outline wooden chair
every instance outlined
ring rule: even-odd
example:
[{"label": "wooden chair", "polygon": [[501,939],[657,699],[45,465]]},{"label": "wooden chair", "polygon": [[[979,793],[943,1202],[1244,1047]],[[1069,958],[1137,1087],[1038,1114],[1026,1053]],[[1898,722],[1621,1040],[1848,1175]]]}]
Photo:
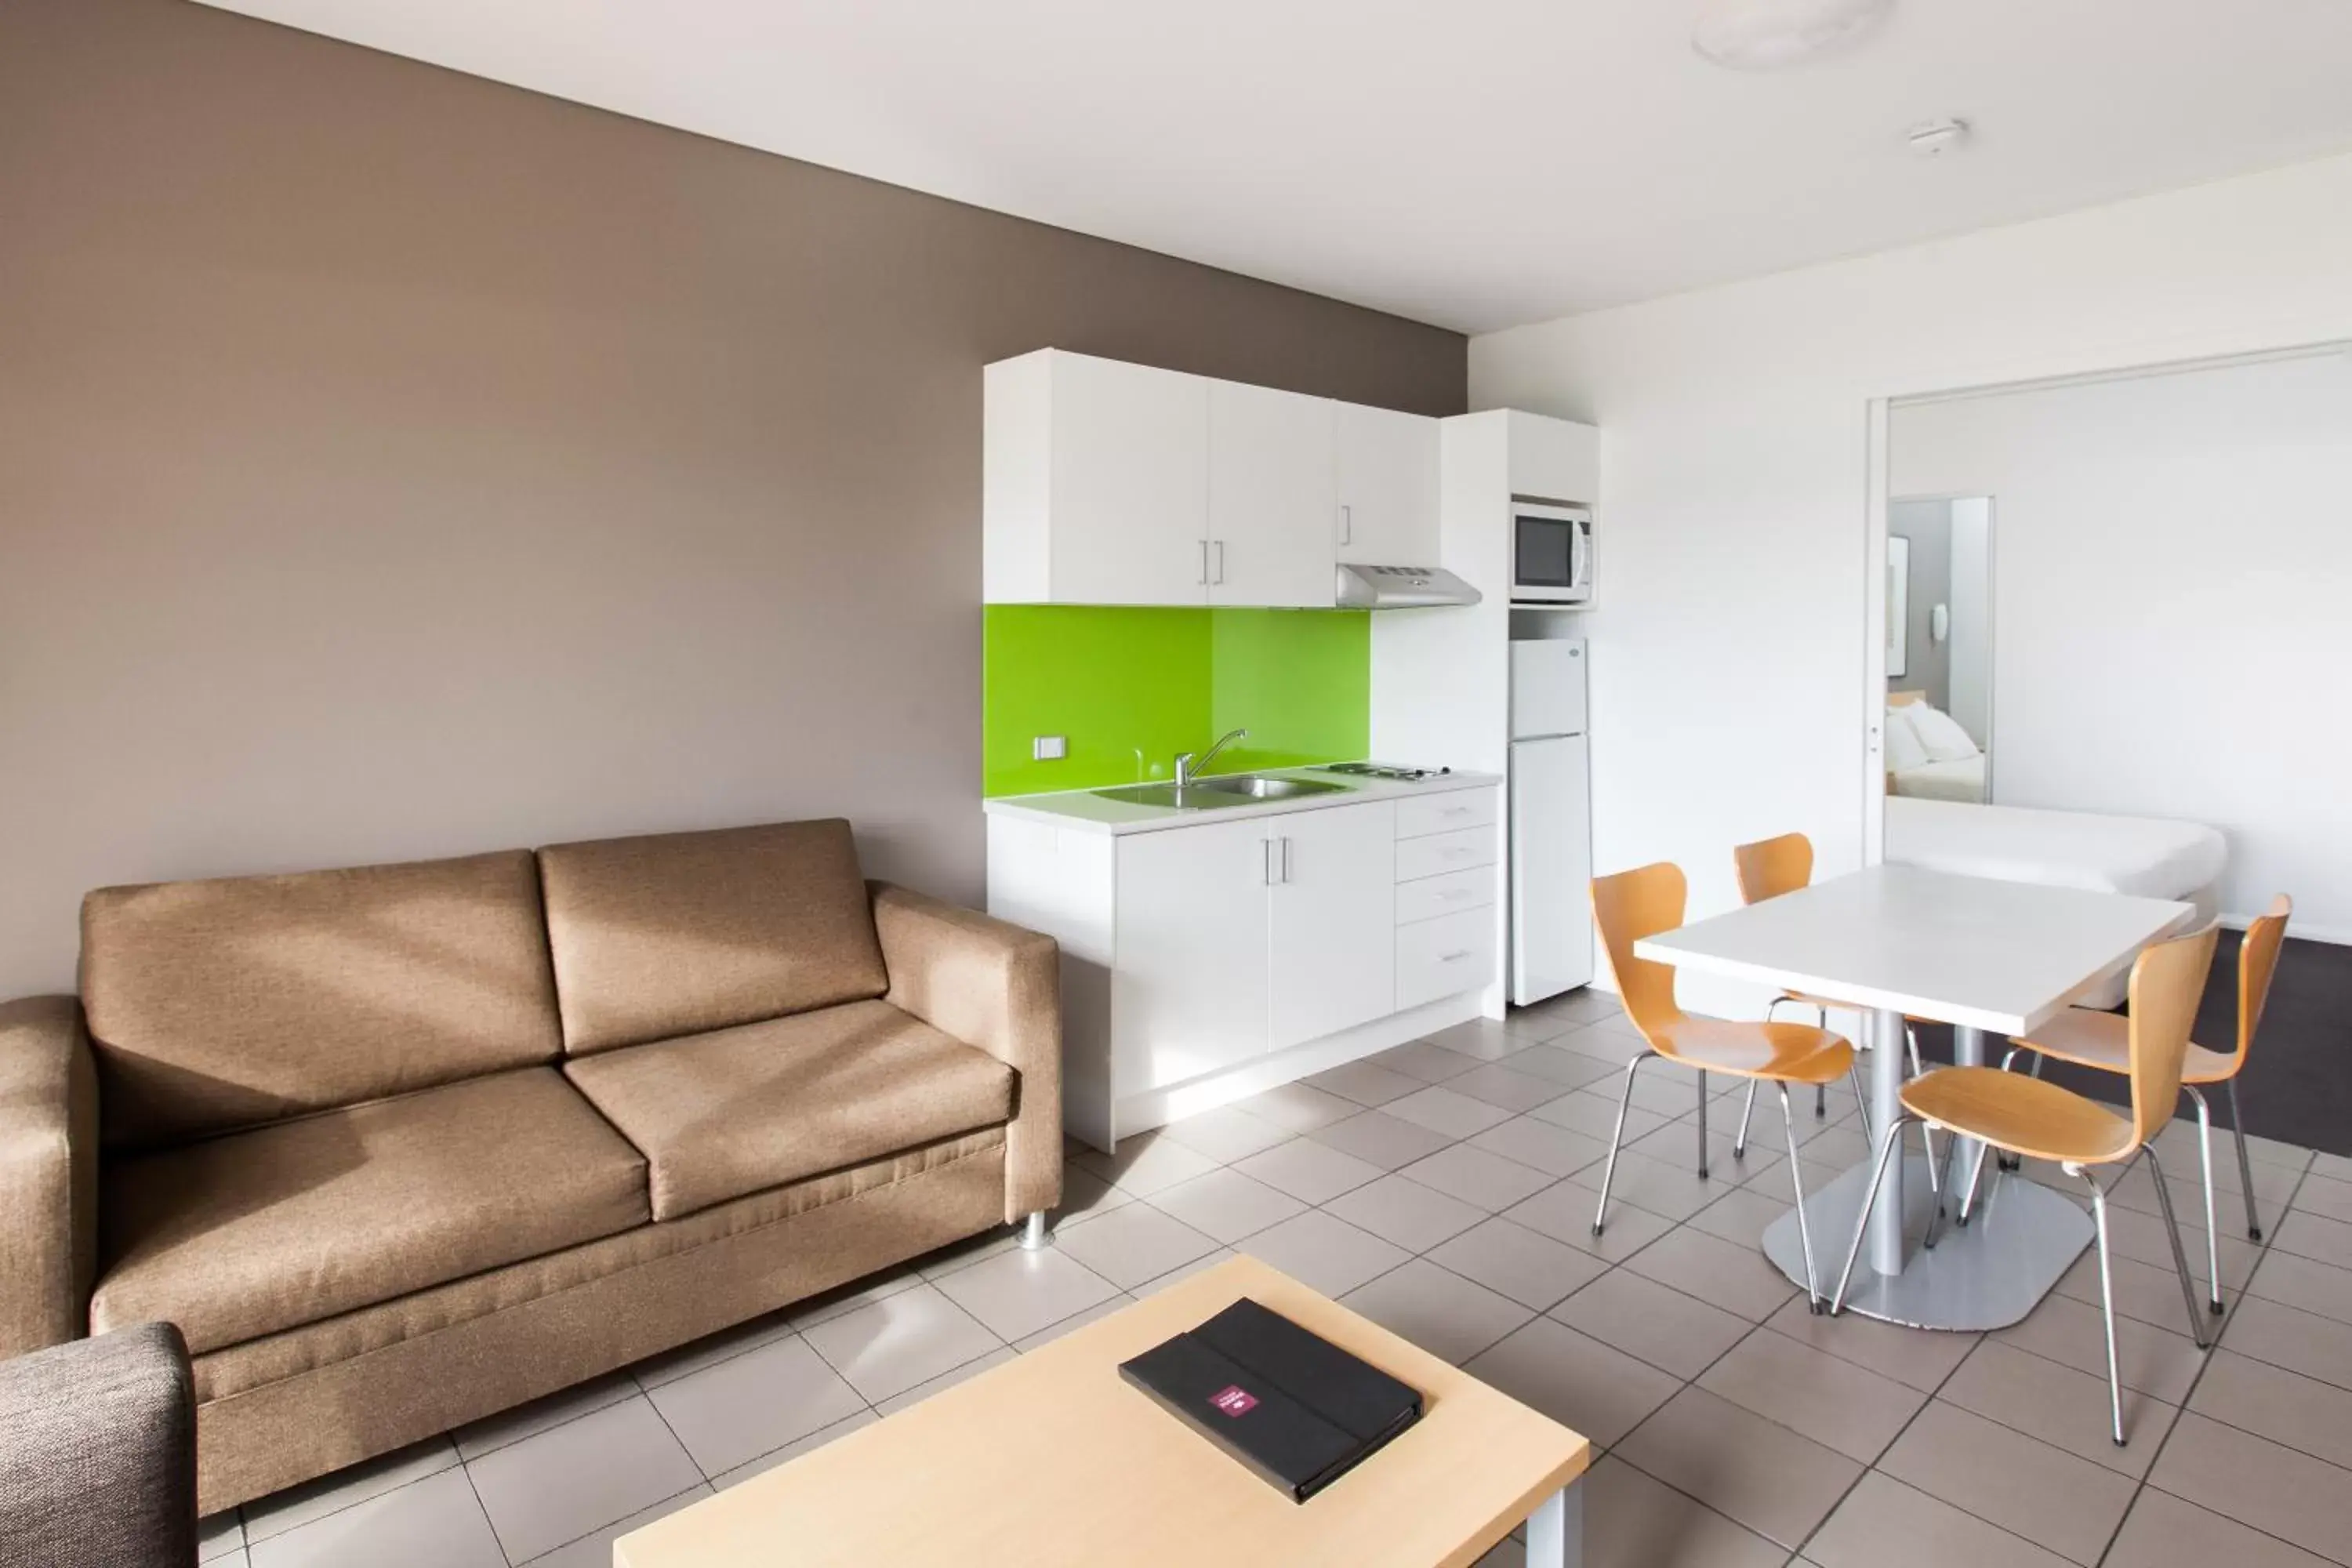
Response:
[{"label": "wooden chair", "polygon": [[[2200,1086],[2225,1084],[2230,1097],[2250,1238],[2260,1241],[2262,1235],[2237,1085],[2264,1008],[2293,905],[2283,894],[2273,900],[2265,914],[2251,921],[2239,951],[2237,1033],[2234,1051],[2215,1051],[2192,1043],[2187,1046],[2180,1087],[2192,1100],[2198,1113],[2209,1261],[2209,1301],[2212,1313],[2222,1312],[2210,1105]],[[2128,1019],[2102,1010],[2074,1007],[2025,1037],[2015,1037],[2004,1068],[2022,1052],[2118,1074],[2130,1073]],[[1974,1197],[1974,1180],[1960,1205],[1960,1223],[1965,1223]]]},{"label": "wooden chair", "polygon": [[[1809,886],[1815,855],[1808,836],[1791,833],[1734,847],[1736,873],[1743,904],[1752,905]],[[1767,1006],[1768,1020],[1778,1006],[1790,1003],[1815,1009],[1819,1026],[1826,1027],[1828,1008],[1843,1005],[1799,992],[1787,991]],[[1734,1148],[1735,1159],[1744,1155],[1755,1097],[1755,1085],[1751,1081]],[[1852,1081],[1866,1141],[1875,1142],[1869,1123],[1869,1101],[1857,1073]],[[1906,1017],[1906,1035],[1912,1075],[1916,1077],[1923,1068],[1914,1023]],[[1817,1086],[1816,1117],[1825,1114],[1825,1086]]]},{"label": "wooden chair", "polygon": [[1675,1001],[1675,972],[1671,966],[1634,957],[1635,942],[1684,924],[1687,881],[1678,866],[1660,863],[1591,881],[1592,905],[1626,1016],[1646,1042],[1629,1062],[1592,1230],[1596,1237],[1603,1232],[1608,1198],[1635,1078],[1643,1062],[1655,1057],[1695,1068],[1699,1075],[1699,1174],[1706,1176],[1706,1073],[1720,1072],[1777,1084],[1784,1115],[1811,1308],[1817,1313],[1826,1308],[1816,1286],[1789,1083],[1822,1084],[1852,1072],[1853,1051],[1847,1040],[1822,1028],[1795,1024],[1738,1022],[1691,1017]]},{"label": "wooden chair", "polygon": [[[2209,973],[2218,936],[2211,928],[2150,945],[2137,959],[2130,977],[2127,1061],[2132,1114],[2126,1119],[2097,1101],[2038,1079],[1988,1067],[1941,1068],[1906,1084],[1902,1094],[1903,1111],[1880,1143],[1872,1180],[1831,1308],[1833,1315],[1841,1310],[1892,1152],[1900,1148],[1906,1121],[1946,1131],[1946,1161],[1959,1138],[1973,1138],[2020,1156],[2054,1161],[2090,1187],[2099,1257],[2114,1443],[2124,1446],[2105,1195],[2092,1170],[2104,1166],[2121,1171],[2137,1153],[2148,1160],[2195,1342],[2206,1349],[2205,1328],[2175,1222],[2169,1193],[2154,1144],[2177,1105],[2190,1029]],[[1945,1209],[1938,1201],[1924,1245],[1935,1247]]]}]

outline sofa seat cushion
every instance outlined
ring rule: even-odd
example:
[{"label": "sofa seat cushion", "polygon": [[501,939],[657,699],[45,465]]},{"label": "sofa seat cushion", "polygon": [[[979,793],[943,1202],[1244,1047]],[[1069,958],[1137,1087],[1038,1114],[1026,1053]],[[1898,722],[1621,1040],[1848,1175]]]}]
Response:
[{"label": "sofa seat cushion", "polygon": [[93,1332],[156,1319],[176,1322],[197,1355],[625,1230],[649,1220],[643,1160],[552,1068],[533,1068],[453,1084],[111,1163],[101,1172],[105,1258],[90,1310]]},{"label": "sofa seat cushion", "polygon": [[653,1216],[665,1221],[739,1196],[1010,1120],[1016,1074],[999,1060],[877,999],[567,1061],[563,1071],[650,1161]]}]

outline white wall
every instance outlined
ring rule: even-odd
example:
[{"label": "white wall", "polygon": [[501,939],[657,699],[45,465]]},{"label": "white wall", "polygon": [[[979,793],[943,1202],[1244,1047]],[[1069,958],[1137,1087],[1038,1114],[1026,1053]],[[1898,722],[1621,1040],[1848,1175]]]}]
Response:
[{"label": "white wall", "polygon": [[2231,851],[2219,901],[2225,915],[2243,919],[2284,889],[2296,898],[2298,932],[2352,937],[2352,727],[2336,721],[2346,705],[2330,689],[2352,664],[2352,354],[2337,353],[1904,405],[1890,419],[1890,469],[1897,491],[1982,491],[1994,497],[2001,530],[1992,598],[2000,628],[1994,672],[1996,757],[2002,804],[2191,819],[2223,830]]},{"label": "white wall", "polygon": [[1990,752],[1995,718],[1994,668],[1998,655],[1995,638],[1993,505],[1989,496],[1957,499],[1949,506],[1950,593],[1948,661],[1950,713],[1989,754],[1988,788],[1993,788],[2000,760]]},{"label": "white wall", "polygon": [[[1824,874],[1862,862],[1871,712],[1864,574],[1871,398],[2352,337],[2352,157],[2340,157],[2063,216],[1473,339],[1471,405],[1514,405],[1599,424],[1601,435],[1598,607],[1587,616],[1592,641],[1596,866],[1605,871],[1671,857],[1691,874],[1694,915],[1736,903],[1728,849],[1737,841],[1795,828],[1813,836]],[[1753,1007],[1757,993],[1693,978],[1684,995],[1698,1007]]]}]

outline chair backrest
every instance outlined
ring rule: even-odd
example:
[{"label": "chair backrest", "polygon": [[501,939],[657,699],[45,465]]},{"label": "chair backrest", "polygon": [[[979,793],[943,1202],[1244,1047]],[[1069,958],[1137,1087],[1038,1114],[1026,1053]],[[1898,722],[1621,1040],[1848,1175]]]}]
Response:
[{"label": "chair backrest", "polygon": [[1814,855],[1810,839],[1803,833],[1790,833],[1762,841],[1738,846],[1734,850],[1737,875],[1743,903],[1751,905],[1803,888],[1810,884]]},{"label": "chair backrest", "polygon": [[2143,950],[2134,964],[2129,982],[2129,1073],[2134,1127],[2138,1143],[2150,1142],[2171,1119],[2179,1098],[2185,1056],[2218,941],[2218,929],[2210,925],[2196,932],[2155,943]]},{"label": "chair backrest", "polygon": [[2265,913],[2250,922],[2240,947],[2238,963],[2238,1032],[2235,1056],[2241,1068],[2263,1015],[2293,906],[2290,897],[2280,895],[2274,898]]},{"label": "chair backrest", "polygon": [[1657,1030],[1683,1016],[1675,1001],[1675,970],[1669,965],[1638,958],[1633,951],[1636,942],[1682,925],[1686,901],[1686,879],[1678,867],[1667,861],[1592,879],[1591,886],[1592,907],[1626,1015],[1654,1047],[1658,1043]]}]

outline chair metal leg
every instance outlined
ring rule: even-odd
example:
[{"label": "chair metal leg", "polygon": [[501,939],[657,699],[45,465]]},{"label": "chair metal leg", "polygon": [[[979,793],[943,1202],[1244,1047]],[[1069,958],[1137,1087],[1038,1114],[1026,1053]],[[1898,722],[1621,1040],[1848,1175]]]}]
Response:
[{"label": "chair metal leg", "polygon": [[1916,1078],[1923,1075],[1924,1069],[1922,1058],[1916,1028],[1906,1022],[1905,1026],[1905,1033],[1911,1076]]},{"label": "chair metal leg", "polygon": [[1751,1079],[1739,1124],[1739,1130],[1732,1150],[1735,1160],[1743,1160],[1759,1080]]},{"label": "chair metal leg", "polygon": [[1955,1222],[1963,1228],[1968,1225],[1974,1208],[1990,1146],[1978,1140],[1967,1185],[1961,1194]]},{"label": "chair metal leg", "polygon": [[1859,1060],[1849,1068],[1849,1083],[1857,1101],[1857,1113],[1866,1144],[1875,1142],[1872,1123],[1869,1097],[1860,1077]]},{"label": "chair metal leg", "polygon": [[1604,1228],[1606,1205],[1623,1132],[1632,1091],[1639,1068],[1658,1054],[1654,1050],[1645,1047],[1629,1061],[1620,1108],[1612,1134],[1592,1231],[1593,1236],[1601,1236]]},{"label": "chair metal leg", "polygon": [[[1816,1101],[1814,1112],[1817,1120],[1826,1120],[1826,1084],[1816,1084]],[[1824,1030],[1827,1026],[1827,1010],[1825,1006],[1816,1006],[1816,1026]]]},{"label": "chair metal leg", "polygon": [[2171,1247],[2194,1340],[2200,1351],[2207,1348],[2210,1342],[2206,1339],[2204,1315],[2199,1309],[2168,1185],[2152,1143],[2142,1147],[2155,1178],[2161,1215]]},{"label": "chair metal leg", "polygon": [[2263,1237],[2259,1218],[2248,1151],[2245,1123],[2239,1100],[2237,1081],[2234,1076],[2228,1080],[2228,1090],[2248,1221],[2248,1233],[2251,1239],[2259,1241]]},{"label": "chair metal leg", "polygon": [[1900,1147],[1903,1125],[1912,1119],[1906,1114],[1897,1116],[1888,1129],[1885,1141],[1880,1144],[1872,1178],[1830,1309],[1832,1317],[1842,1311],[1854,1266],[1883,1185],[1889,1155]]},{"label": "chair metal leg", "polygon": [[2219,1263],[2215,1187],[2212,1160],[2210,1107],[2206,1098],[2197,1087],[2184,1084],[2183,1090],[2194,1100],[2198,1112],[2206,1235],[2209,1257],[2209,1291],[2210,1310],[2217,1316],[2223,1312]]},{"label": "chair metal leg", "polygon": [[1810,1231],[1793,1114],[1787,1085],[1778,1082],[1777,1087],[1786,1127],[1801,1247],[1804,1260],[1805,1279],[1810,1311],[1817,1315],[1825,1312],[1826,1304],[1819,1294],[1810,1238]]},{"label": "chair metal leg", "polygon": [[1702,1068],[1696,1073],[1697,1084],[1697,1175],[1703,1181],[1709,1179],[1707,1132],[1707,1115],[1709,1090],[1706,1072]]},{"label": "chair metal leg", "polygon": [[2122,1419],[2105,1199],[2103,1189],[2084,1167],[2068,1163],[2063,1169],[2085,1181],[2091,1190],[2102,1289],[2102,1305],[2111,1400],[2111,1436],[2116,1447],[2126,1445]]},{"label": "chair metal leg", "polygon": [[[1933,1249],[1939,1238],[1947,1209],[1941,1195],[1949,1186],[1951,1163],[1961,1141],[1958,1135],[1947,1129],[1944,1150],[1940,1161],[1942,1167],[1940,1179],[1937,1179],[1938,1161],[1929,1142],[1928,1168],[1936,1201],[1923,1243],[1925,1248]],[[1932,1130],[1923,1121],[1923,1142],[1930,1138]]]}]

